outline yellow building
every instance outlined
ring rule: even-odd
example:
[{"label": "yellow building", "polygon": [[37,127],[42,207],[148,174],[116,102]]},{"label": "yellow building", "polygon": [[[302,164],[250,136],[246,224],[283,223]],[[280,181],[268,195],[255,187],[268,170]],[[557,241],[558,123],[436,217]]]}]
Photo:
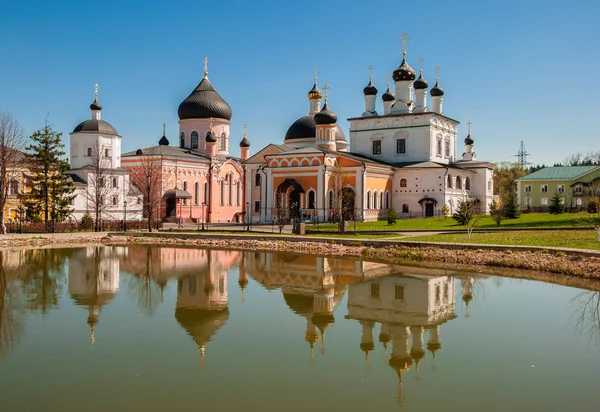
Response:
[{"label": "yellow building", "polygon": [[9,168],[7,172],[7,177],[8,185],[7,196],[4,208],[4,224],[12,222],[16,222],[24,218],[24,211],[22,198],[29,190],[26,184],[26,176],[30,170],[26,166],[25,160],[26,158],[24,153],[19,152],[19,155],[15,162],[18,166]]}]

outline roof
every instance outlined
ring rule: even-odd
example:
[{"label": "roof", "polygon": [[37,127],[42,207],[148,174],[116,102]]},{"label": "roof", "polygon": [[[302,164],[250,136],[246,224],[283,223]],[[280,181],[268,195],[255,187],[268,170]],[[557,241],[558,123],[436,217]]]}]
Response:
[{"label": "roof", "polygon": [[204,77],[198,85],[192,92],[180,105],[178,109],[178,115],[181,120],[185,119],[202,118],[216,118],[230,120],[232,116],[232,111],[229,105],[219,94],[212,85],[208,78]]},{"label": "roof", "polygon": [[118,133],[114,127],[110,124],[103,120],[89,119],[82,122],[75,127],[72,133],[86,132],[103,133],[101,134],[117,135],[118,137]]},{"label": "roof", "polygon": [[[457,120],[442,114],[433,112],[429,111],[430,112],[418,112],[406,113],[394,114],[390,113],[390,114],[370,116],[369,115],[368,119],[381,118],[400,117],[411,116],[432,116],[441,117],[449,120],[458,124],[461,123]],[[356,117],[348,118],[347,121],[356,120],[364,120],[367,118],[360,116],[362,117]]]},{"label": "roof", "polygon": [[75,174],[71,174],[67,173],[68,175],[74,183],[85,184],[87,184],[87,181],[86,181],[82,178],[79,176]]},{"label": "roof", "polygon": [[535,172],[520,178],[519,181],[536,180],[572,180],[596,170],[600,169],[600,166],[560,166],[556,167],[548,167]]},{"label": "roof", "polygon": [[139,156],[162,155],[162,156],[175,157],[185,159],[201,161],[204,160],[211,160],[208,156],[201,153],[195,152],[189,149],[172,146],[160,145],[142,149],[140,149],[142,154],[137,154],[138,150],[128,152],[122,154],[122,158],[126,158]]},{"label": "roof", "polygon": [[[315,116],[307,115],[298,119],[290,126],[285,135],[284,142],[296,139],[301,139],[310,138],[315,139],[316,135],[316,123],[314,117]],[[336,141],[346,141],[346,138],[342,128],[338,125],[336,125]]]}]

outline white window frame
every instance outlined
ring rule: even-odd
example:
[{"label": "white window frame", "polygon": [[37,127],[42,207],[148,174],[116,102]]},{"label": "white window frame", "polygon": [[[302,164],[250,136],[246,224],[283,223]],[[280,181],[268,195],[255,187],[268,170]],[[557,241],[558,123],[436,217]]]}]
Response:
[{"label": "white window frame", "polygon": [[540,192],[543,193],[547,193],[548,191],[548,186],[547,184],[545,185],[541,185],[540,188]]}]

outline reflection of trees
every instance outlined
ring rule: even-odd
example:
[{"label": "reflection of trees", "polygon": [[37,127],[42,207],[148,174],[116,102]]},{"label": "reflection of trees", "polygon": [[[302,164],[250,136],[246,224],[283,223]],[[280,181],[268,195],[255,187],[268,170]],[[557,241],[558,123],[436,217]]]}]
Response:
[{"label": "reflection of trees", "polygon": [[155,248],[147,248],[146,253],[146,260],[145,271],[142,273],[139,272],[130,276],[128,280],[128,290],[131,297],[137,301],[137,305],[144,314],[151,316],[154,314],[157,308],[163,302],[163,295],[164,285],[159,285],[154,279],[154,273],[157,269],[160,273],[160,268],[154,268],[152,263],[156,260],[153,254],[160,251]]},{"label": "reflection of trees", "polygon": [[44,314],[58,305],[58,299],[61,293],[64,284],[65,268],[65,260],[72,254],[73,250],[69,249],[38,249],[36,250],[26,251],[25,261],[28,262],[22,267],[26,272],[23,282],[23,290],[26,297],[26,305],[27,309],[40,311]]},{"label": "reflection of trees", "polygon": [[585,291],[578,294],[570,301],[573,311],[571,319],[575,321],[575,329],[581,334],[589,334],[589,343],[600,347],[600,292],[596,291]]},{"label": "reflection of trees", "polygon": [[8,356],[12,349],[18,342],[23,331],[22,315],[23,315],[19,299],[20,295],[14,290],[14,287],[7,282],[6,275],[1,254],[0,257],[0,360]]}]

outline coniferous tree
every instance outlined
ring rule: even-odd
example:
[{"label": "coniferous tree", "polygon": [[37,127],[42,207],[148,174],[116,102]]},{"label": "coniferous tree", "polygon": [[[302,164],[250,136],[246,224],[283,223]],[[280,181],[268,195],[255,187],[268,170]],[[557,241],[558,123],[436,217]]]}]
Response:
[{"label": "coniferous tree", "polygon": [[502,199],[503,209],[504,213],[504,217],[508,219],[514,219],[519,218],[520,214],[519,205],[518,206],[516,187],[516,182],[513,182],[503,198]]},{"label": "coniferous tree", "polygon": [[458,223],[464,225],[468,225],[472,218],[474,213],[473,209],[471,205],[465,201],[459,201],[455,212],[451,217]]},{"label": "coniferous tree", "polygon": [[550,201],[550,205],[548,207],[548,212],[552,214],[560,214],[564,212],[564,208],[565,208],[564,204],[563,197],[560,193],[556,192],[555,192]]},{"label": "coniferous tree", "polygon": [[32,142],[26,149],[31,172],[27,179],[31,188],[24,201],[29,217],[40,219],[44,221],[47,231],[53,230],[54,223],[64,221],[71,212],[71,204],[74,194],[75,187],[69,176],[64,173],[69,169],[69,162],[65,158],[64,145],[60,142],[61,133],[56,132],[47,124],[43,129],[35,131],[30,138]]}]

